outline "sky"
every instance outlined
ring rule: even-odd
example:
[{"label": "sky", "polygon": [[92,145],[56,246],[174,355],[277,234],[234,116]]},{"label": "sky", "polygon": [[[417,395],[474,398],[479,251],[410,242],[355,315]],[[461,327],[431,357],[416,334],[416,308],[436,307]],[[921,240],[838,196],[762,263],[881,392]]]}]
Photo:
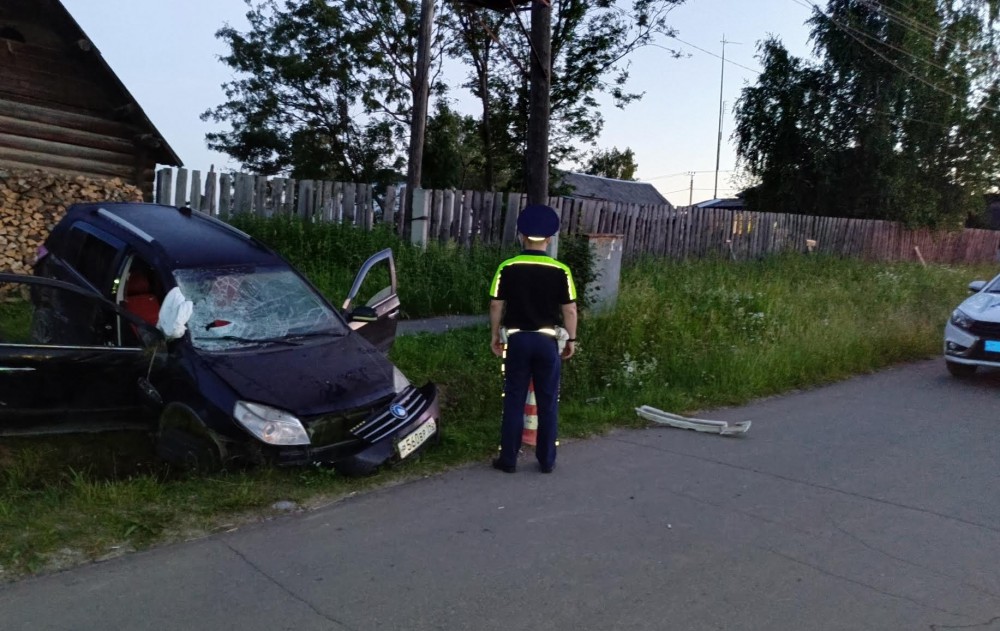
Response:
[{"label": "sky", "polygon": [[[809,55],[807,20],[810,10],[795,0],[689,0],[671,12],[668,23],[677,30],[676,39],[661,38],[657,43],[685,54],[676,60],[663,48],[647,47],[632,54],[630,90],[645,93],[641,100],[620,111],[607,101],[602,105],[606,123],[597,148],[632,148],[638,165],[637,179],[652,183],[672,203],[679,206],[712,198],[715,187],[716,151],[718,146],[720,83],[724,102],[718,184],[719,198],[736,193],[732,108],[742,88],[755,81],[757,43],[771,35],[779,37],[794,55]],[[217,170],[235,170],[239,166],[225,155],[207,149],[204,135],[221,127],[217,124],[200,121],[200,113],[224,101],[221,85],[233,76],[217,58],[227,51],[213,34],[226,23],[245,29],[246,4],[239,0],[62,0],[66,6],[188,168],[206,170],[213,164]],[[727,39],[725,72],[721,59],[723,38]],[[457,92],[454,96],[460,105],[471,100]]]}]

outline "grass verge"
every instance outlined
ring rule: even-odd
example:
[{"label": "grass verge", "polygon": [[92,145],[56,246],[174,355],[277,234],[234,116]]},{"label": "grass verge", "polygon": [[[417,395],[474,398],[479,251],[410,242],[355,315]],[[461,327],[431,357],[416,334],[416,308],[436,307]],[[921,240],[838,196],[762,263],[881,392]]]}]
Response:
[{"label": "grass verge", "polygon": [[[578,354],[565,368],[561,428],[562,437],[588,436],[616,426],[640,426],[632,408],[643,403],[678,412],[744,402],[753,398],[819,384],[938,353],[944,320],[964,295],[968,280],[992,276],[992,266],[980,268],[886,264],[792,256],[738,264],[716,261],[669,264],[645,260],[626,270],[617,307],[606,314],[582,318]],[[405,477],[423,475],[492,455],[497,440],[501,385],[498,361],[489,353],[486,329],[399,338],[391,356],[415,383],[430,379],[440,384],[444,402],[442,442],[419,459],[365,480],[346,480],[325,469],[239,471],[206,476],[172,473],[155,462],[147,436],[110,435],[4,441],[0,446],[0,580],[102,558],[164,542],[210,533],[273,514],[272,504],[283,499],[307,506]]]}]

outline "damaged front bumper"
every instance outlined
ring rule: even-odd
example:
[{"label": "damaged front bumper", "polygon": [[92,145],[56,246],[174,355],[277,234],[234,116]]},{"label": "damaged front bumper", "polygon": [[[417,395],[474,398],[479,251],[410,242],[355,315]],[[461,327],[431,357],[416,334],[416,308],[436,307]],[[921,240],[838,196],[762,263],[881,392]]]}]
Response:
[{"label": "damaged front bumper", "polygon": [[350,439],[320,446],[310,445],[281,447],[274,450],[273,459],[280,466],[332,465],[340,472],[350,475],[370,475],[380,467],[412,457],[428,445],[436,442],[439,435],[440,408],[436,386],[432,382],[418,388],[410,386],[404,390],[387,405],[349,429]]}]

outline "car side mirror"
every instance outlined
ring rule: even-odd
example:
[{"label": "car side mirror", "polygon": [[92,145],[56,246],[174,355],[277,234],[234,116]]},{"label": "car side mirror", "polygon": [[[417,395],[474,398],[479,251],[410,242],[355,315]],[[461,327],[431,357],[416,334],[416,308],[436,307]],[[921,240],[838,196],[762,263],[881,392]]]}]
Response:
[{"label": "car side mirror", "polygon": [[352,310],[347,314],[348,320],[354,322],[373,322],[378,320],[378,315],[374,308],[366,305],[359,305]]},{"label": "car side mirror", "polygon": [[977,280],[971,282],[968,286],[968,291],[971,293],[977,293],[981,291],[986,285],[986,281],[981,280]]}]

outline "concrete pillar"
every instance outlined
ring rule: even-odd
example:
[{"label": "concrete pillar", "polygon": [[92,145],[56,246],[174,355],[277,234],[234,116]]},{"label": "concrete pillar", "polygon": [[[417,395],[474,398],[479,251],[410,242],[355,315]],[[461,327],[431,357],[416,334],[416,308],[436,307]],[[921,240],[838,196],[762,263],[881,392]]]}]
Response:
[{"label": "concrete pillar", "polygon": [[416,188],[412,190],[412,212],[411,235],[411,243],[425,249],[428,240],[429,220],[428,216],[430,191],[420,188]]},{"label": "concrete pillar", "polygon": [[590,301],[590,310],[595,313],[612,309],[616,302],[619,289],[624,240],[624,235],[612,234],[591,234],[587,236],[593,257],[592,261],[594,274],[594,279],[584,290]]}]

